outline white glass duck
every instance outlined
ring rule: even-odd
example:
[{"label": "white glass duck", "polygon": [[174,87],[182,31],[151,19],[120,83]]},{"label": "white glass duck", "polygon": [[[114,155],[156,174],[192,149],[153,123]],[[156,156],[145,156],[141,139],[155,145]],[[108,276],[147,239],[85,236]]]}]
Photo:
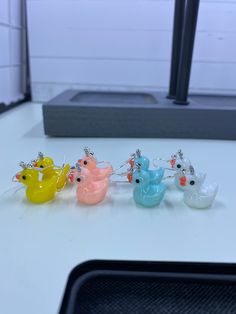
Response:
[{"label": "white glass duck", "polygon": [[[187,173],[191,164],[190,160],[184,157],[183,153],[181,149],[179,149],[176,154],[172,155],[171,158],[170,162],[172,169],[176,171],[174,182],[177,188],[183,190],[185,190],[185,186],[181,185],[181,177],[183,177],[183,173]],[[198,173],[197,175],[201,180],[203,182],[205,180],[206,174],[204,173]]]},{"label": "white glass duck", "polygon": [[185,177],[182,176],[179,181],[180,181],[181,185],[185,187],[184,194],[184,202],[189,206],[195,208],[202,209],[210,207],[214,201],[215,198],[218,190],[218,185],[214,183],[215,184],[208,184],[210,185],[203,184],[205,177],[195,174],[195,170],[194,170],[193,166],[190,165],[189,170],[189,174],[186,174]]},{"label": "white glass duck", "polygon": [[170,160],[170,164],[172,168],[172,169],[176,171],[174,182],[177,188],[184,190],[184,185],[183,187],[180,183],[180,179],[183,175],[183,172],[187,171],[187,170],[191,164],[189,159],[184,158],[182,150],[178,150],[176,154],[172,155]]}]

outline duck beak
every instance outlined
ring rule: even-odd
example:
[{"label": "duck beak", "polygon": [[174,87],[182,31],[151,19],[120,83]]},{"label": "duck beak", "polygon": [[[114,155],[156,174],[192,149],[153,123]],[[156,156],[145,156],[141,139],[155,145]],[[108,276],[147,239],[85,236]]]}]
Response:
[{"label": "duck beak", "polygon": [[131,183],[132,183],[132,179],[133,175],[132,177],[132,172],[129,172],[127,175],[128,182]]},{"label": "duck beak", "polygon": [[173,168],[176,162],[176,160],[175,159],[171,159],[170,162],[171,167]]},{"label": "duck beak", "polygon": [[134,167],[134,161],[135,160],[131,159],[130,158],[129,163],[131,167]]},{"label": "duck beak", "polygon": [[78,162],[81,166],[82,160],[83,159],[80,159],[79,158]]},{"label": "duck beak", "polygon": [[179,179],[180,181],[180,185],[182,186],[186,186],[186,177],[184,176]]},{"label": "duck beak", "polygon": [[70,183],[73,183],[74,182],[74,178],[75,176],[71,171],[68,176],[68,179]]},{"label": "duck beak", "polygon": [[20,173],[18,173],[14,175],[12,179],[13,182],[19,182],[20,177]]},{"label": "duck beak", "polygon": [[38,163],[36,161],[34,164],[34,167],[38,167]]}]

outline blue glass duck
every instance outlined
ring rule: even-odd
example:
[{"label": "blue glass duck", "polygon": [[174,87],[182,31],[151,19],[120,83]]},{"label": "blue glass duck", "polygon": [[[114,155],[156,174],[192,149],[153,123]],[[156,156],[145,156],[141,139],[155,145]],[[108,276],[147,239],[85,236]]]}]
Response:
[{"label": "blue glass duck", "polygon": [[155,170],[149,170],[150,161],[149,160],[147,157],[141,155],[141,152],[138,148],[136,151],[136,156],[134,160],[134,164],[139,166],[141,170],[144,170],[148,172],[150,180],[150,184],[159,184],[163,178],[164,174],[164,170],[165,171],[163,167],[161,167]]},{"label": "blue glass duck", "polygon": [[156,206],[160,204],[164,196],[166,189],[166,185],[162,183],[158,184],[151,184],[150,181],[150,176],[148,171],[144,170],[143,170],[137,165],[138,169],[134,171],[133,175],[132,182],[134,186],[133,196],[136,203],[146,207],[152,207]]}]

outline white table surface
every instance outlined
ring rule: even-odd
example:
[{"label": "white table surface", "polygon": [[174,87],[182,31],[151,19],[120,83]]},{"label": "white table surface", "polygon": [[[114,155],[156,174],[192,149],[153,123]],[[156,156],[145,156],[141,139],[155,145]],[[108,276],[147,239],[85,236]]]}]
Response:
[{"label": "white table surface", "polygon": [[[156,260],[167,261],[191,261],[236,262],[235,242],[236,238],[236,190],[235,186],[236,162],[236,143],[231,141],[162,139],[115,139],[71,138],[49,138],[44,135],[43,130],[41,105],[28,103],[13,110],[0,115],[0,278],[0,313],[48,314],[57,313],[64,290],[68,275],[72,268],[81,262],[92,259]],[[220,187],[218,195],[213,207],[207,210],[196,210],[188,208],[183,202],[181,193],[170,186],[162,205],[154,209],[147,209],[136,206],[132,198],[132,187],[128,184],[112,184],[107,199],[97,207],[85,207],[77,204],[74,190],[67,189],[59,194],[54,202],[42,205],[31,205],[25,200],[24,189],[16,190],[20,185],[11,181],[12,176],[19,170],[18,161],[29,161],[37,156],[38,150],[54,158],[57,164],[63,163],[64,154],[67,162],[72,163],[83,155],[83,149],[86,145],[93,149],[98,159],[111,161],[116,168],[137,148],[152,159],[155,156],[167,158],[180,147],[198,169],[207,172],[207,182],[219,182]]]}]

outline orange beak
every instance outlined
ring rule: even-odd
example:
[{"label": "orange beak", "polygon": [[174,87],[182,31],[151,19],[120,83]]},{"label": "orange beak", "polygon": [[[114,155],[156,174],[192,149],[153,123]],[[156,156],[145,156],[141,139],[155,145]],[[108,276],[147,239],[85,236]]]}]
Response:
[{"label": "orange beak", "polygon": [[78,162],[81,166],[82,160],[83,159],[80,159],[79,158]]},{"label": "orange beak", "polygon": [[127,175],[127,178],[130,184],[132,181],[132,173],[130,171]]},{"label": "orange beak", "polygon": [[36,161],[34,164],[34,167],[38,167],[38,163]]},{"label": "orange beak", "polygon": [[182,186],[186,186],[186,177],[184,176],[179,179],[180,181],[180,185]]},{"label": "orange beak", "polygon": [[18,181],[20,178],[20,173],[17,173],[15,176],[15,177]]},{"label": "orange beak", "polygon": [[72,182],[73,184],[74,178],[75,175],[72,173],[71,172],[68,176],[68,178],[71,184]]},{"label": "orange beak", "polygon": [[175,159],[171,159],[170,162],[171,167],[173,168],[176,162],[176,160]]},{"label": "orange beak", "polygon": [[130,159],[129,162],[130,165],[133,169],[134,164],[134,160],[132,159]]}]

